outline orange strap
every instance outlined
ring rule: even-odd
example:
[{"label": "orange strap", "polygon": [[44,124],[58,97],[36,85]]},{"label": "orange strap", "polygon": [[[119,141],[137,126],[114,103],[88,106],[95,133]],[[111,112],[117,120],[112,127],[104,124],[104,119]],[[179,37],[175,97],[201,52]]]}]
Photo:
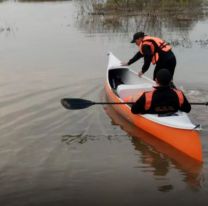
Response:
[{"label": "orange strap", "polygon": [[146,45],[150,46],[151,50],[151,52],[153,55],[152,59],[152,63],[153,65],[156,64],[156,63],[159,59],[159,55],[156,51],[155,53],[155,48],[152,42],[144,41],[143,41],[140,46],[140,51],[142,55],[143,53],[142,49],[144,45]]},{"label": "orange strap", "polygon": [[145,92],[145,109],[146,111],[150,109],[152,101],[152,97],[155,90],[149,92]]},{"label": "orange strap", "polygon": [[181,107],[184,102],[184,98],[183,94],[181,90],[173,89],[176,93],[178,97],[179,101],[179,106]]}]

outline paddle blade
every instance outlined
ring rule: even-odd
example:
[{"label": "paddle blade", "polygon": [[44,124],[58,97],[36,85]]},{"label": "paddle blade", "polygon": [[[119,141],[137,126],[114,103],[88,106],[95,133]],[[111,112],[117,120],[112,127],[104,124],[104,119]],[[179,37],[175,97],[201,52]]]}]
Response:
[{"label": "paddle blade", "polygon": [[61,104],[67,109],[73,110],[84,109],[89,107],[95,104],[94,102],[88,100],[76,98],[65,98],[61,100]]}]

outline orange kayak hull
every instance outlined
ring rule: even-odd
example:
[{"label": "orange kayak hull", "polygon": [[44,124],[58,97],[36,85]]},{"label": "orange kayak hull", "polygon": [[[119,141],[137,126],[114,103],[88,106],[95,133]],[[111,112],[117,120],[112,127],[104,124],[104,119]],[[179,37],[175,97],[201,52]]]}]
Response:
[{"label": "orange kayak hull", "polygon": [[[136,115],[132,114],[129,106],[125,104],[122,104],[118,105],[113,105],[113,107],[115,111],[129,122],[139,128],[150,134],[156,138],[164,142],[183,153],[192,158],[200,162],[202,162],[202,148],[200,140],[200,136],[199,131],[196,130],[184,129],[175,128],[163,125],[152,121],[147,119],[140,115]],[[105,85],[105,89],[108,101],[111,102],[120,102],[120,100],[117,95],[113,92],[107,81]]]}]

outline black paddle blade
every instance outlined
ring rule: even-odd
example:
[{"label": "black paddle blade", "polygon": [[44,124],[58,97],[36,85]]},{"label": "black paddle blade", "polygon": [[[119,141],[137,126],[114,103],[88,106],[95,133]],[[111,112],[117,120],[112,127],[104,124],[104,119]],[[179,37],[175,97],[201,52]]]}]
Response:
[{"label": "black paddle blade", "polygon": [[84,109],[89,107],[95,104],[95,103],[89,100],[82,99],[76,98],[65,98],[61,100],[61,104],[67,109],[72,110]]}]

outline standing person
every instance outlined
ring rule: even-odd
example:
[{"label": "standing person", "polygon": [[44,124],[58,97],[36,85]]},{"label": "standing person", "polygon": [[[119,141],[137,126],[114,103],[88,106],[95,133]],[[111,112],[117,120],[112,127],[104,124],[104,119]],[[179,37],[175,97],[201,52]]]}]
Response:
[{"label": "standing person", "polygon": [[161,69],[157,72],[156,76],[156,80],[157,86],[151,91],[144,92],[132,106],[130,111],[134,114],[143,114],[147,113],[156,114],[166,114],[170,113],[171,114],[177,112],[178,110],[186,112],[190,112],[191,108],[191,106],[187,99],[181,90],[175,89],[170,86],[170,84],[172,77],[170,73],[167,69]]},{"label": "standing person", "polygon": [[139,71],[138,76],[141,77],[149,68],[151,63],[154,65],[156,65],[154,71],[153,75],[153,79],[154,81],[156,77],[156,73],[161,69],[164,68],[168,69],[173,79],[176,63],[176,59],[174,54],[171,49],[172,47],[167,43],[163,40],[157,37],[155,37],[149,36],[144,34],[144,32],[138,32],[133,35],[133,39],[130,43],[135,43],[139,48],[139,50],[134,57],[127,62],[126,63],[122,63],[123,66],[127,66],[132,64],[141,58],[144,58],[144,63],[142,67],[141,71]]}]

